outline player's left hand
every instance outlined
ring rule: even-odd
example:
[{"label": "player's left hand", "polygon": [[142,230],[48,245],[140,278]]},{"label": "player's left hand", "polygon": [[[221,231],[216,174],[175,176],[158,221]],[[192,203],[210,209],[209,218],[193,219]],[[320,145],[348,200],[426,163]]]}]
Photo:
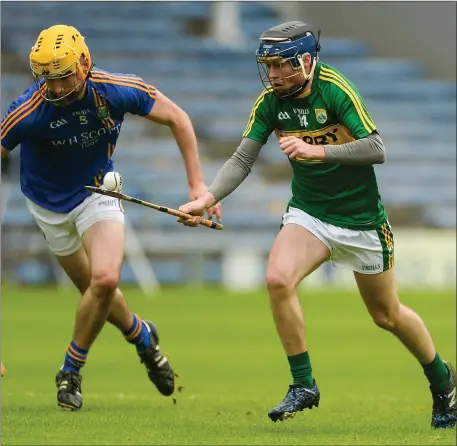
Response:
[{"label": "player's left hand", "polygon": [[[207,192],[208,188],[205,183],[202,182],[193,187],[189,187],[189,197],[190,201],[194,201],[201,197]],[[212,220],[213,216],[216,216],[218,222],[222,221],[222,212],[221,205],[222,204],[218,203],[206,210],[207,214],[209,220]]]},{"label": "player's left hand", "polygon": [[293,136],[286,136],[279,139],[280,148],[290,159],[307,160],[324,160],[325,154],[323,146],[319,145],[312,145],[307,143],[301,139],[297,137]]}]

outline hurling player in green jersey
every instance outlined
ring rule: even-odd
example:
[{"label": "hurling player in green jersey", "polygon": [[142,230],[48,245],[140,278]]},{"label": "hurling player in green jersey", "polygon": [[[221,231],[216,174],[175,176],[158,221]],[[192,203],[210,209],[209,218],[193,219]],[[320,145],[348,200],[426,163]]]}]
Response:
[{"label": "hurling player in green jersey", "polygon": [[197,215],[193,219],[179,220],[186,225],[195,226],[198,219],[205,211],[235,190],[248,175],[261,149],[273,131],[278,139],[278,148],[289,158],[293,172],[291,197],[282,221],[281,229],[272,247],[267,267],[266,280],[274,321],[289,363],[293,381],[284,399],[267,414],[274,421],[293,417],[299,411],[319,405],[320,393],[312,372],[304,320],[297,293],[298,284],[322,264],[329,261],[336,267],[352,270],[361,296],[375,324],[396,336],[414,356],[421,365],[429,383],[433,401],[432,426],[438,428],[455,426],[457,416],[455,372],[451,365],[441,359],[421,318],[411,309],[401,304],[397,293],[394,272],[394,243],[390,225],[378,191],[373,165],[385,162],[385,148],[372,119],[354,84],[335,68],[319,62],[319,36],[310,25],[295,21],[275,26],[262,34],[256,55],[260,76],[265,88],[255,102],[240,145],[231,158],[221,169],[206,193],[196,200],[181,206],[181,211]]}]

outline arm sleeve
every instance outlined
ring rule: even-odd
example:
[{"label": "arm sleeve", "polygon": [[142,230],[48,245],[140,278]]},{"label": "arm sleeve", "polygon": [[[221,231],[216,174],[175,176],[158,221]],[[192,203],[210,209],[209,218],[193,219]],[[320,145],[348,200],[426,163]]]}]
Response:
[{"label": "arm sleeve", "polygon": [[247,138],[243,138],[243,139],[233,155],[223,166],[217,174],[215,179],[208,190],[215,197],[218,202],[220,201],[231,193],[241,184],[251,171],[252,166],[259,154],[263,144],[254,140]]},{"label": "arm sleeve", "polygon": [[264,145],[275,128],[274,121],[274,115],[271,111],[272,107],[271,101],[273,93],[271,88],[267,88],[259,96],[254,104],[245,130],[243,134],[243,138],[249,138],[258,142]]},{"label": "arm sleeve", "polygon": [[325,157],[325,162],[337,164],[357,165],[378,164],[384,163],[385,159],[385,146],[380,136],[376,132],[364,138],[340,145],[324,145]]},{"label": "arm sleeve", "polygon": [[376,126],[369,113],[355,85],[340,73],[332,69],[322,66],[319,78],[328,82],[324,98],[330,109],[339,120],[350,132],[355,139],[360,139],[365,137],[376,131]]}]

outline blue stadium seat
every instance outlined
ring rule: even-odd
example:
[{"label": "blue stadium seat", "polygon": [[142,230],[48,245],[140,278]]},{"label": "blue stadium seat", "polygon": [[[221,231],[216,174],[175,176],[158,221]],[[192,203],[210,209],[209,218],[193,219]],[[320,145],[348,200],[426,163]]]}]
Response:
[{"label": "blue stadium seat", "polygon": [[455,100],[449,99],[444,99],[440,101],[429,101],[421,103],[414,100],[408,101],[394,99],[388,100],[376,99],[368,97],[365,102],[369,111],[376,123],[381,122],[378,120],[387,120],[399,122],[422,122],[428,126],[430,122],[451,123],[455,123],[457,114]]},{"label": "blue stadium seat", "polygon": [[178,1],[176,2],[169,2],[169,13],[174,16],[179,18],[194,19],[210,18],[211,14],[212,6],[211,2],[191,1],[193,2],[185,1]]},{"label": "blue stadium seat", "polygon": [[15,208],[19,208],[27,206],[26,205],[26,200],[21,190],[20,186],[21,185],[17,182],[10,184],[9,189],[8,187],[7,201],[6,205],[9,207]]},{"label": "blue stadium seat", "polygon": [[[148,37],[162,37],[179,34],[184,31],[183,23],[179,22],[173,21],[165,17],[160,19],[141,16],[134,21],[129,21],[120,15],[107,20],[100,21],[100,20],[95,21],[84,19],[78,24],[69,8],[66,14],[56,18],[58,22],[73,23],[87,39],[89,45],[95,44],[95,40],[102,36],[110,38],[110,42],[113,37],[118,37],[114,40],[128,40],[119,33],[119,29],[124,29],[124,32],[135,32],[136,36],[144,34]],[[19,21],[15,20],[11,21],[5,20],[3,27],[5,32],[10,32],[15,33],[20,31],[24,37],[30,38],[32,44],[38,33],[46,26],[34,17],[25,17]]]},{"label": "blue stadium seat", "polygon": [[279,147],[279,143],[275,135],[271,135],[266,145],[262,147],[261,151],[259,155],[259,159],[268,163],[282,163],[289,164],[287,156],[281,151]]},{"label": "blue stadium seat", "polygon": [[[166,284],[181,283],[185,282],[186,277],[185,270],[185,266],[182,260],[165,260],[159,259],[161,260],[153,260],[150,262],[157,279],[160,284]],[[121,279],[121,283],[136,283],[136,279],[133,271],[128,261],[125,261],[122,268]]]},{"label": "blue stadium seat", "polygon": [[[186,280],[184,262],[181,260],[153,260],[150,262],[157,280],[161,284],[183,283]],[[134,273],[128,261],[123,264],[121,275],[121,283],[137,283]]]},{"label": "blue stadium seat", "polygon": [[243,132],[246,126],[246,122],[242,123],[241,121],[229,121],[217,120],[219,121],[214,121],[198,128],[198,134],[205,138],[224,141],[225,140],[240,140]]},{"label": "blue stadium seat", "polygon": [[204,118],[206,122],[206,117],[217,116],[219,115],[232,118],[236,116],[240,117],[244,117],[247,122],[256,98],[254,93],[251,98],[235,98],[226,97],[222,102],[220,98],[214,97],[204,98],[197,100],[182,98],[178,98],[181,107],[193,118]]},{"label": "blue stadium seat", "polygon": [[384,101],[390,99],[398,101],[401,100],[409,100],[423,103],[437,101],[437,102],[444,101],[455,100],[456,94],[456,83],[440,81],[435,81],[424,79],[403,80],[392,81],[383,83],[375,83],[368,81],[358,83],[357,88],[364,97],[378,98]]},{"label": "blue stadium seat", "polygon": [[170,5],[166,2],[147,2],[143,3],[135,2],[120,2],[116,4],[116,8],[109,8],[97,2],[82,2],[76,7],[69,8],[67,3],[62,1],[55,2],[41,2],[43,3],[28,2],[26,7],[24,3],[10,3],[2,7],[2,16],[4,21],[13,22],[17,21],[18,14],[21,16],[21,22],[34,22],[42,28],[44,28],[60,22],[64,23],[69,20],[73,23],[76,19],[80,24],[87,23],[100,23],[102,19],[115,19],[120,16],[133,21],[143,18],[147,18],[153,21],[157,16],[166,17],[170,12]]},{"label": "blue stadium seat", "polygon": [[137,282],[135,276],[134,272],[131,267],[129,263],[125,260],[122,266],[120,282],[123,283],[129,284],[133,284]]},{"label": "blue stadium seat", "polygon": [[377,129],[381,136],[385,136],[400,141],[407,141],[414,143],[418,141],[422,143],[427,142],[433,144],[437,142],[437,141],[451,143],[455,142],[456,138],[456,131],[455,127],[451,127],[448,122],[434,122],[433,126],[429,126],[422,122],[395,122],[377,121]]},{"label": "blue stadium seat", "polygon": [[205,261],[204,277],[204,281],[208,283],[220,283],[222,278],[222,265],[220,259],[213,259]]},{"label": "blue stadium seat", "polygon": [[380,183],[380,195],[384,205],[389,206],[402,206],[400,205],[413,206],[428,205],[429,201],[423,194],[421,194],[422,189],[416,185],[412,184],[405,184],[401,186],[395,186],[389,183],[384,184]]},{"label": "blue stadium seat", "polygon": [[9,206],[6,211],[2,222],[2,226],[23,227],[34,225],[35,221],[33,217],[25,206],[25,203],[16,207]]},{"label": "blue stadium seat", "polygon": [[416,141],[397,141],[393,135],[392,140],[388,137],[383,139],[386,149],[386,157],[387,161],[386,166],[390,166],[392,163],[401,161],[405,163],[412,163],[416,160],[421,163],[429,161],[430,162],[435,162],[440,159],[444,166],[446,162],[455,162],[457,153],[454,145],[450,142],[443,142],[435,143]]},{"label": "blue stadium seat", "polygon": [[271,19],[278,20],[278,15],[277,11],[273,8],[266,2],[240,2],[238,4],[240,16],[243,20],[256,19]]},{"label": "blue stadium seat", "polygon": [[183,260],[152,260],[151,265],[153,269],[159,283],[167,284],[178,283],[182,283],[186,281],[185,266]]},{"label": "blue stadium seat", "polygon": [[21,263],[16,270],[14,280],[21,284],[35,284],[51,282],[53,279],[53,275],[52,268],[48,265],[38,261],[34,260],[29,260]]},{"label": "blue stadium seat", "polygon": [[411,163],[398,163],[386,164],[375,167],[376,174],[379,179],[391,183],[398,183],[412,181],[418,184],[422,187],[427,186],[427,187],[434,186],[438,184],[446,184],[450,180],[455,179],[456,170],[456,166],[448,163],[443,163],[437,160],[433,163],[423,162],[419,164],[419,162]]},{"label": "blue stadium seat", "polygon": [[[400,79],[405,79],[410,80],[419,78],[424,75],[424,71],[423,67],[420,63],[408,60],[383,58],[375,58],[365,57],[365,58],[353,60],[343,60],[336,63],[335,68],[355,83],[362,82],[367,80],[374,81],[378,81],[384,83],[387,81],[396,81]],[[327,60],[322,59],[325,64]]]},{"label": "blue stadium seat", "polygon": [[259,230],[279,228],[281,221],[281,215],[274,215],[264,212],[251,212],[245,209],[241,209],[235,212],[225,212],[223,218],[224,226],[241,229],[252,229]]},{"label": "blue stadium seat", "polygon": [[[244,79],[258,79],[256,64],[254,55],[252,54],[241,58],[236,55],[230,58],[226,61],[215,61],[210,58],[204,58],[199,54],[193,54],[191,58],[187,57],[186,59],[169,57],[173,54],[173,50],[171,53],[165,52],[159,59],[156,53],[153,58],[148,54],[138,55],[138,57],[133,57],[130,53],[126,55],[112,55],[105,53],[100,53],[94,55],[97,65],[102,69],[112,72],[133,72],[143,77],[147,76],[154,85],[158,79],[170,77],[179,81],[182,80],[182,72],[185,71],[186,75],[186,79],[200,78],[203,66],[208,77],[215,76],[230,76],[233,83],[234,77],[240,77],[239,81],[244,81]],[[220,49],[221,53],[224,54],[224,49]]]}]

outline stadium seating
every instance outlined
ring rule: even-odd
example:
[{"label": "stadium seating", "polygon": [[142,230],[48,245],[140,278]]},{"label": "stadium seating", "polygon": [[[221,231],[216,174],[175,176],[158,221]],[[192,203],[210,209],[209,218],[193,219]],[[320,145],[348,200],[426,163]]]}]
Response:
[{"label": "stadium seating", "polygon": [[[17,56],[23,66],[11,72],[3,71],[1,105],[3,114],[11,101],[27,87],[32,78],[26,71],[28,53],[39,31],[55,22],[72,23],[85,34],[97,67],[115,72],[136,73],[155,85],[184,108],[193,120],[199,139],[205,178],[210,182],[228,155],[222,147],[235,149],[245,125],[252,105],[261,90],[254,55],[256,39],[262,31],[280,20],[276,13],[267,3],[240,2],[241,26],[247,41],[233,48],[214,41],[209,36],[190,33],[192,21],[209,21],[211,14],[212,2],[116,2],[116,8],[100,8],[99,2],[78,2],[69,7],[63,2],[2,2],[2,52]],[[387,164],[376,167],[382,197],[387,207],[421,206],[424,211],[423,224],[442,228],[455,227],[456,84],[426,79],[424,67],[410,60],[373,57],[365,44],[351,39],[323,37],[321,59],[326,63],[333,64],[356,84],[387,146]],[[127,118],[114,157],[117,168],[123,175],[128,194],[170,206],[178,206],[187,200],[185,173],[175,141],[142,119]],[[289,177],[273,183],[269,181],[269,168],[279,166],[287,170],[287,161],[271,137],[246,183],[240,187],[240,192],[226,198],[224,221],[229,231],[256,231],[268,233],[276,231],[289,196]],[[10,228],[33,227],[33,221],[25,207],[18,185],[18,163],[14,162],[8,178],[11,183],[3,222],[4,232]],[[128,218],[137,230],[151,228],[169,228],[170,217],[128,205]],[[183,259],[163,260],[157,259],[151,262],[160,281],[181,282],[186,275]],[[16,270],[16,279],[25,282],[47,281],[51,275],[48,269],[33,261],[23,261]],[[205,266],[205,279],[217,282],[221,274],[220,263],[212,261]],[[133,274],[128,265],[123,270],[123,281],[133,281]],[[205,236],[198,232],[195,239]]]}]

